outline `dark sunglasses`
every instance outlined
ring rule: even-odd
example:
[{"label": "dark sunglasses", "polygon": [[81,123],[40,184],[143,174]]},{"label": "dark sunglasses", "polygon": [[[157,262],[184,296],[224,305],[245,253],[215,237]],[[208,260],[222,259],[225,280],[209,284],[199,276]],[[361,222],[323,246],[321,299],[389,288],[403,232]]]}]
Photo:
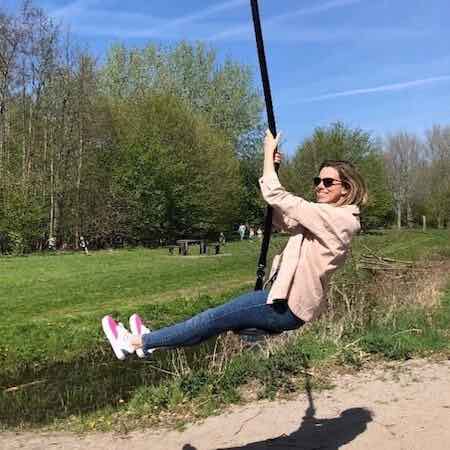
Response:
[{"label": "dark sunglasses", "polygon": [[327,188],[328,188],[335,184],[342,184],[342,181],[327,177],[326,178],[314,177],[313,180],[314,184],[316,187],[320,185],[321,182],[323,182],[324,187]]}]

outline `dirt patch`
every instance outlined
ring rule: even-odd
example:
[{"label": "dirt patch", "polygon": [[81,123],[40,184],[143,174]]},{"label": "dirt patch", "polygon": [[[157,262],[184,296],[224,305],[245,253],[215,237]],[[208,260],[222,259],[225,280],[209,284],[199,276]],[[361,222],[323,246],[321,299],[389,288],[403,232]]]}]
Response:
[{"label": "dirt patch", "polygon": [[301,395],[291,401],[259,402],[232,408],[227,412],[218,416],[209,418],[202,423],[190,425],[183,431],[149,430],[122,435],[111,433],[97,433],[80,436],[66,433],[4,433],[0,435],[0,449],[40,449],[54,448],[95,450],[132,448],[136,450],[176,450],[243,449],[252,450],[300,448],[305,450],[322,449],[348,449],[431,450],[447,450],[450,436],[450,361],[437,361],[413,360],[403,363],[382,364],[356,374],[337,374],[333,381],[336,387],[332,390],[312,393],[312,397]]}]

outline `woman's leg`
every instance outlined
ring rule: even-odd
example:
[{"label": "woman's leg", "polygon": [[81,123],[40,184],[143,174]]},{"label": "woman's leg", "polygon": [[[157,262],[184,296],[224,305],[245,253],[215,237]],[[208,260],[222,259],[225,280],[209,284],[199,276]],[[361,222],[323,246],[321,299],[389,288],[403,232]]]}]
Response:
[{"label": "woman's leg", "polygon": [[305,323],[293,314],[286,303],[279,303],[271,305],[266,304],[267,296],[267,291],[255,291],[240,296],[222,305],[207,310],[183,322],[142,335],[143,348],[145,352],[154,348],[187,346],[197,344],[208,338],[229,330],[237,331],[248,328],[255,328],[275,333],[298,328]]}]

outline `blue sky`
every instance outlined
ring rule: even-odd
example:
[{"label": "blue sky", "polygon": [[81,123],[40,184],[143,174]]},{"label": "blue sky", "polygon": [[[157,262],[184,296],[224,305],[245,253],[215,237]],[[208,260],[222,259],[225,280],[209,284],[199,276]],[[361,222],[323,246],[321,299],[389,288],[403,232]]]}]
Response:
[{"label": "blue sky", "polygon": [[[390,132],[405,130],[421,134],[433,124],[450,124],[450,28],[446,19],[450,16],[450,0],[259,0],[260,10],[278,129],[283,131],[286,152],[290,153],[316,127],[340,120],[353,127],[360,127],[381,137]],[[113,42],[121,41],[130,46],[143,46],[149,41],[171,44],[182,39],[207,41],[218,50],[219,58],[229,57],[254,67],[256,85],[261,86],[250,12],[249,0],[193,0],[187,1],[159,0],[34,0],[34,4],[43,8],[49,15],[69,26],[77,41],[86,45],[100,58]],[[18,0],[1,0],[7,7],[13,8],[19,4]]]}]

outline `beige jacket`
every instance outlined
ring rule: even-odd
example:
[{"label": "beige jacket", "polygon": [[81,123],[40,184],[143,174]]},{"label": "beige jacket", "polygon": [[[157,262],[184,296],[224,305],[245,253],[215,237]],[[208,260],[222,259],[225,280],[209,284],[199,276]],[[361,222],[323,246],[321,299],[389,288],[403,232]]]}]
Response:
[{"label": "beige jacket", "polygon": [[269,293],[267,304],[277,299],[287,299],[289,307],[296,316],[306,322],[317,318],[326,307],[326,296],[331,275],[344,263],[353,235],[360,230],[359,209],[355,204],[337,207],[332,205],[309,202],[286,191],[280,183],[276,174],[260,178],[259,182],[264,200],[274,208],[274,227],[292,234],[280,258],[275,256],[271,275],[278,269],[278,273]]}]

